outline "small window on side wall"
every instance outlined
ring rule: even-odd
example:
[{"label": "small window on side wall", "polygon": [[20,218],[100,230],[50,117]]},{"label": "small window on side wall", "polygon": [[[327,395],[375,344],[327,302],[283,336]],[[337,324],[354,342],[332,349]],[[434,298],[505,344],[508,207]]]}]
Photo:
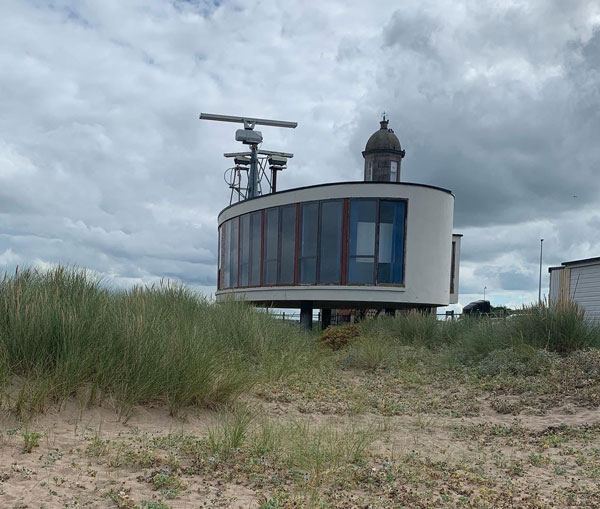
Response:
[{"label": "small window on side wall", "polygon": [[396,182],[397,180],[398,167],[398,163],[396,161],[392,161],[391,163],[390,170],[390,182]]},{"label": "small window on side wall", "polygon": [[366,181],[372,181],[372,163],[370,160],[367,164],[366,179]]}]

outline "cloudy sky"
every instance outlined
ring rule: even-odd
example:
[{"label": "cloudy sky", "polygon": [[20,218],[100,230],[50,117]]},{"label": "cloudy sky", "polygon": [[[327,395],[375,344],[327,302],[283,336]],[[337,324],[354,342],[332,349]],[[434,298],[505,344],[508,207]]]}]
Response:
[{"label": "cloudy sky", "polygon": [[233,125],[198,121],[200,111],[298,121],[296,131],[264,127],[265,148],[294,152],[295,158],[280,178],[280,188],[362,178],[362,149],[385,109],[406,153],[402,179],[448,187],[456,194],[455,230],[464,234],[461,271],[461,304],[481,297],[485,285],[493,304],[517,305],[537,299],[539,239],[544,237],[544,288],[548,279],[546,267],[563,261],[600,255],[600,4],[595,0],[484,1],[480,0],[333,1],[241,0],[2,0],[0,7],[0,269],[12,271],[16,265],[48,266],[59,262],[91,268],[122,288],[170,277],[211,293],[216,283],[216,215],[228,202],[222,152],[237,150]]}]

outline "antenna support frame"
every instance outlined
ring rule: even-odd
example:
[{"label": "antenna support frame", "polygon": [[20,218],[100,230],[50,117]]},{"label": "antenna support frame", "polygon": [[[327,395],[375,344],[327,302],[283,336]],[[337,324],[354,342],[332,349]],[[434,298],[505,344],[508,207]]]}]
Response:
[{"label": "antenna support frame", "polygon": [[[297,128],[297,122],[283,121],[250,117],[235,116],[205,113],[201,113],[199,119],[243,124],[244,128],[236,131],[235,139],[249,146],[250,152],[224,153],[225,158],[233,157],[235,166],[226,171],[225,179],[231,189],[230,205],[233,201],[235,192],[237,192],[238,201],[256,197],[262,194],[261,181],[263,177],[267,180],[271,192],[276,192],[276,185],[277,171],[281,171],[286,167],[285,160],[294,157],[289,153],[259,150],[258,146],[263,142],[262,133],[253,129],[258,125],[287,128]],[[275,158],[278,164],[269,164],[271,171],[271,178],[266,174],[267,163],[270,158]],[[247,172],[247,187],[242,188],[242,172]],[[231,171],[231,177],[226,176]],[[240,158],[244,158],[243,163]],[[245,160],[248,155],[249,159]]]}]

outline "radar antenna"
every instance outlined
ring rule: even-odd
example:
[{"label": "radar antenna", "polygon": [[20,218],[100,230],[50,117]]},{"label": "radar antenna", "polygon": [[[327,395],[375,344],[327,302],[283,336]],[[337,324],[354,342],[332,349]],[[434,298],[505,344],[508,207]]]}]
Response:
[{"label": "radar antenna", "polygon": [[[235,136],[235,140],[249,146],[250,150],[246,152],[224,153],[225,158],[233,158],[234,166],[226,170],[224,178],[231,190],[230,203],[256,197],[262,195],[262,179],[266,180],[271,193],[276,192],[277,178],[277,172],[287,168],[287,159],[292,158],[294,154],[262,150],[257,147],[263,142],[262,132],[254,130],[255,125],[262,125],[275,127],[294,128],[298,126],[296,122],[283,121],[246,117],[201,113],[199,118],[205,120],[240,123],[244,124],[244,129],[238,129]],[[247,184],[244,188],[242,184],[244,180]],[[270,170],[270,176],[266,171]]]}]

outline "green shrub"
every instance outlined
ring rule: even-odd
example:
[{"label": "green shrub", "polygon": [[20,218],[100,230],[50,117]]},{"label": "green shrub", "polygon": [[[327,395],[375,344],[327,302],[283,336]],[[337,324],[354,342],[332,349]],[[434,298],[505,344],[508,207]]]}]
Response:
[{"label": "green shrub", "polygon": [[558,365],[560,361],[559,357],[555,353],[534,348],[527,345],[522,345],[503,349],[495,350],[489,353],[478,365],[478,372],[483,375],[492,376],[503,374],[508,374],[518,376],[531,376],[547,372]]},{"label": "green shrub", "polygon": [[41,433],[25,431],[23,434],[24,446],[23,448],[24,452],[31,453],[34,448],[39,447],[39,442],[43,435]]},{"label": "green shrub", "polygon": [[329,326],[322,332],[319,338],[319,342],[323,345],[333,350],[338,350],[346,346],[361,335],[362,331],[359,325],[354,325],[336,326]]},{"label": "green shrub", "polygon": [[596,348],[574,351],[566,357],[561,365],[561,369],[558,375],[560,379],[559,383],[563,386],[580,388],[591,387],[595,393],[600,380],[600,350]]}]

